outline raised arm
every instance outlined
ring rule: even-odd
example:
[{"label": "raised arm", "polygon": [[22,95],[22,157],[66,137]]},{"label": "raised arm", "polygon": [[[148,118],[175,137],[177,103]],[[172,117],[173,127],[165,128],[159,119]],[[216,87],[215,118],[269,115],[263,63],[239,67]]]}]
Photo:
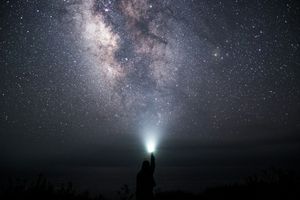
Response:
[{"label": "raised arm", "polygon": [[151,162],[150,166],[152,171],[152,173],[154,173],[155,167],[155,158],[152,152],[151,154]]}]

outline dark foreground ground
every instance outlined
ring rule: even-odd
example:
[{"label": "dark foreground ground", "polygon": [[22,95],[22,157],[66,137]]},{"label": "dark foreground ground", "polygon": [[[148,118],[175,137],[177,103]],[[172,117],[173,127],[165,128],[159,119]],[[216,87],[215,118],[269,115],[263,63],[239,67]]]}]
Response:
[{"label": "dark foreground ground", "polygon": [[[188,200],[233,199],[269,199],[273,200],[280,199],[300,199],[300,180],[298,176],[292,172],[278,169],[269,169],[246,178],[241,182],[229,185],[223,185],[216,187],[209,188],[196,194],[182,191],[156,191],[155,196],[155,200]],[[71,182],[60,185],[54,185],[50,182],[42,174],[30,181],[21,179],[10,179],[6,185],[1,186],[0,193],[0,199],[3,200],[7,199],[34,200],[38,199],[49,200],[106,200],[115,199],[126,200],[135,199],[134,190],[125,185],[116,193],[116,197],[106,197],[100,194],[98,195],[90,195],[89,191],[80,192],[76,191]]]}]

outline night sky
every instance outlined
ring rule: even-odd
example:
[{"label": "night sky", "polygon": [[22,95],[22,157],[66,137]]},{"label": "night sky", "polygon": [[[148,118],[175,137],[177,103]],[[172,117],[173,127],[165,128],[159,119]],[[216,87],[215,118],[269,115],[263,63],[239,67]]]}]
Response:
[{"label": "night sky", "polygon": [[42,172],[56,181],[63,179],[74,181],[79,187],[107,191],[117,190],[124,182],[134,187],[135,176],[145,156],[145,139],[150,134],[154,134],[157,141],[157,170],[155,175],[158,187],[165,189],[182,189],[194,191],[206,186],[234,181],[259,170],[272,166],[293,169],[300,168],[300,52],[300,3],[292,0],[254,1],[238,0],[226,1],[204,0],[65,0],[12,0],[2,2],[0,6],[0,82],[0,157],[1,175],[20,176]]}]

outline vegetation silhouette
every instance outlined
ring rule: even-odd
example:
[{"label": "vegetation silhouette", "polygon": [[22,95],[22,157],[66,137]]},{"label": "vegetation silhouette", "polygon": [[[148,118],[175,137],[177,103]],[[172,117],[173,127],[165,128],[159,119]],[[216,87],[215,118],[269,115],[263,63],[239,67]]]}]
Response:
[{"label": "vegetation silhouette", "polygon": [[[288,200],[296,200],[300,199],[300,190],[299,177],[293,173],[285,170],[271,168],[249,177],[239,183],[208,188],[205,190],[196,194],[182,191],[164,191],[156,192],[155,196],[151,195],[150,198],[157,200],[203,200],[228,199],[232,200],[241,199],[245,200],[262,199],[266,199],[277,200],[281,199]],[[91,195],[88,191],[80,192],[76,191],[71,182],[66,183],[58,186],[51,183],[47,178],[40,174],[39,176],[32,181],[22,180],[23,179],[10,180],[8,184],[0,188],[0,199],[7,200],[35,200],[39,199],[48,200],[110,200],[115,198],[104,197],[104,196],[100,194],[96,196]],[[120,200],[135,200],[134,194],[128,185],[124,185],[118,192],[116,198]],[[141,197],[136,196],[136,199]]]}]

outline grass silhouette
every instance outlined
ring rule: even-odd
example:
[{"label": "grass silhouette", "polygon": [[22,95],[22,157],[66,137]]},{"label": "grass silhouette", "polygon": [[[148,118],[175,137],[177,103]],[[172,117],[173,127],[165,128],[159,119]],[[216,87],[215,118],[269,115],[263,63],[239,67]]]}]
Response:
[{"label": "grass silhouette", "polygon": [[[255,175],[249,176],[239,183],[228,185],[223,185],[215,187],[211,187],[197,194],[181,191],[160,191],[155,194],[155,200],[204,200],[227,199],[235,200],[236,199],[250,200],[255,199],[270,199],[274,200],[281,199],[300,199],[300,189],[299,178],[294,173],[284,170],[272,168],[263,171]],[[72,183],[68,182],[60,185],[54,185],[44,176],[41,174],[31,181],[19,179],[10,180],[7,185],[2,187],[0,190],[0,199],[7,200],[13,199],[24,200],[72,200],[108,200],[113,198],[105,197],[102,194],[96,195],[90,195],[89,191],[77,192]],[[128,185],[123,185],[117,193],[116,198],[120,200],[134,200],[135,196],[134,191],[130,189]]]}]

